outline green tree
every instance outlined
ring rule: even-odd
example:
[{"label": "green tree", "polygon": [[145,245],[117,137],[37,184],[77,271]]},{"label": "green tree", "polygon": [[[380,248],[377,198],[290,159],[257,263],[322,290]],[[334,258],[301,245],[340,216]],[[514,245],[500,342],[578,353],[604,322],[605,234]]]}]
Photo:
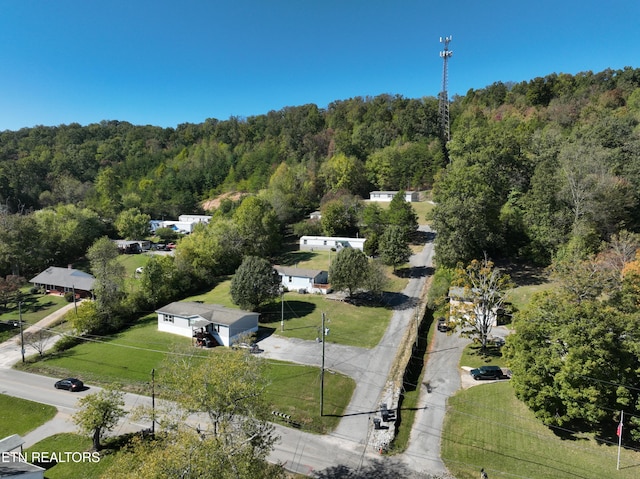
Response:
[{"label": "green tree", "polygon": [[363,287],[371,293],[379,297],[381,297],[390,282],[384,267],[380,261],[376,260],[373,260],[368,263],[367,273]]},{"label": "green tree", "polygon": [[166,304],[179,297],[181,293],[187,292],[189,282],[184,273],[178,269],[173,256],[165,255],[153,255],[149,259],[144,268],[140,280],[140,290],[146,302],[151,309],[155,309],[162,304]]},{"label": "green tree", "polygon": [[[89,249],[87,253],[87,257],[90,262],[92,272],[95,277],[94,289],[94,293],[96,297],[96,303],[99,314],[103,315],[106,322],[108,318],[119,310],[124,294],[124,288],[125,268],[117,259],[119,255],[118,249],[115,243],[106,237],[97,240]],[[108,327],[109,323],[104,324]]]},{"label": "green tree", "polygon": [[358,230],[358,224],[362,205],[361,201],[350,195],[344,195],[329,201],[322,206],[321,211],[322,216],[320,221],[323,231],[326,236],[342,236],[351,237],[355,236]]},{"label": "green tree", "polygon": [[356,158],[347,156],[344,154],[340,153],[331,157],[330,159],[323,163],[320,169],[320,177],[324,180],[327,191],[334,191],[345,190],[354,195],[363,195],[367,193],[367,183],[364,172],[364,165]]},{"label": "green tree", "polygon": [[146,238],[150,232],[150,223],[151,217],[147,214],[143,214],[136,208],[130,208],[132,209],[125,210],[118,214],[115,222],[115,226],[120,236],[125,239],[132,240],[138,240]]},{"label": "green tree", "polygon": [[[570,299],[560,290],[533,296],[530,307],[514,315],[514,326],[517,333],[508,339],[504,354],[513,372],[512,383],[517,396],[547,425],[562,426],[583,431],[594,431],[615,424],[615,413],[621,409],[634,410],[638,398],[636,371],[639,366],[638,342],[634,335],[638,324],[638,316],[625,314],[599,301],[588,300],[578,303]],[[632,426],[632,436],[638,437],[637,423]]]},{"label": "green tree", "polygon": [[329,278],[332,288],[338,291],[347,290],[350,298],[359,289],[365,287],[369,268],[368,259],[362,251],[354,248],[343,248],[338,253],[332,262],[329,272]]},{"label": "green tree", "polygon": [[379,250],[380,256],[384,264],[392,266],[395,272],[397,267],[407,262],[412,254],[412,252],[407,242],[406,229],[397,225],[390,225],[384,232],[380,238],[379,245]]},{"label": "green tree", "polygon": [[92,437],[93,449],[97,451],[101,450],[101,440],[104,434],[114,428],[117,424],[120,418],[124,417],[126,412],[123,408],[124,404],[123,393],[112,389],[104,389],[97,393],[88,395],[79,399],[79,404],[80,410],[73,415],[74,422],[78,425],[81,430]]},{"label": "green tree", "polygon": [[[266,460],[276,441],[273,427],[268,421],[268,412],[264,398],[264,392],[267,386],[264,375],[266,363],[253,355],[231,351],[217,355],[214,362],[189,348],[168,356],[159,379],[164,386],[170,406],[156,408],[155,415],[164,430],[154,441],[135,441],[128,453],[119,456],[105,477],[116,478],[157,477],[198,479],[202,478],[241,479],[245,478],[280,479],[285,476],[282,466],[268,464]],[[187,419],[194,413],[204,414],[206,419],[195,426]]]},{"label": "green tree", "polygon": [[44,255],[40,244],[41,236],[37,224],[32,215],[12,214],[0,212],[0,276],[14,275],[19,276],[25,276],[30,273],[37,271]]},{"label": "green tree", "polygon": [[454,162],[448,170],[441,176],[434,187],[434,200],[436,204],[434,209],[432,226],[438,233],[438,240],[435,246],[435,259],[439,266],[453,267],[459,262],[467,263],[473,259],[481,256],[484,251],[490,251],[500,243],[499,232],[499,204],[491,188],[485,183],[480,165],[467,166],[459,162]]},{"label": "green tree", "polygon": [[276,251],[280,243],[281,237],[279,230],[279,225],[275,211],[267,201],[255,196],[249,196],[244,199],[241,204],[235,211],[233,215],[233,220],[237,228],[237,231],[243,243],[243,249],[244,254],[265,257],[269,256]]},{"label": "green tree", "polygon": [[80,335],[85,334],[89,334],[102,331],[106,329],[104,316],[98,311],[96,302],[92,301],[84,301],[77,306],[77,312],[69,316],[69,320],[75,332]]},{"label": "green tree", "polygon": [[258,307],[266,302],[276,298],[279,293],[279,289],[281,282],[278,274],[267,260],[253,256],[246,256],[237,270],[231,282],[231,293],[232,301],[243,309],[251,311],[255,311]]},{"label": "green tree", "polygon": [[241,263],[245,240],[241,237],[237,226],[232,220],[222,217],[218,217],[203,228],[199,228],[191,234],[183,238],[177,246],[175,256],[178,269],[186,271],[203,284],[213,284],[214,278],[227,274],[232,274]]},{"label": "green tree", "polygon": [[512,286],[510,276],[503,274],[486,256],[482,261],[474,260],[463,269],[457,271],[459,284],[464,287],[464,295],[473,305],[461,314],[458,320],[462,329],[463,333],[479,341],[484,352],[486,349],[488,337],[491,331],[499,310],[504,304],[506,291]]}]

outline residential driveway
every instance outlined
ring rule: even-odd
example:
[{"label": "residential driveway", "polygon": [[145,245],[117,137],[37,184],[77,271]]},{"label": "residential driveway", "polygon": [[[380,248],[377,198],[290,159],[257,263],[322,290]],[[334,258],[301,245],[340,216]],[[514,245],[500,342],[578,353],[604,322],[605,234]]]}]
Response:
[{"label": "residential driveway", "polygon": [[470,341],[455,334],[451,334],[435,331],[435,336],[428,354],[428,360],[422,384],[419,385],[420,391],[420,400],[407,451],[403,455],[403,462],[413,470],[418,470],[431,473],[445,473],[446,469],[440,457],[441,438],[446,410],[446,403],[448,398],[461,388],[461,377],[458,365],[463,350]]}]

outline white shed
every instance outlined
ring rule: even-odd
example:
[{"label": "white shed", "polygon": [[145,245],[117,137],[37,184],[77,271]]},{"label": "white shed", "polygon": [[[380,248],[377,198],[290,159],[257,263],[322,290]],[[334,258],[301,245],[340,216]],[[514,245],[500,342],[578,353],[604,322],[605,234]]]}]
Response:
[{"label": "white shed", "polygon": [[204,340],[213,339],[217,344],[229,346],[246,335],[258,331],[258,313],[229,308],[221,305],[196,302],[173,302],[157,310],[158,318],[158,330],[187,337],[195,338]]}]

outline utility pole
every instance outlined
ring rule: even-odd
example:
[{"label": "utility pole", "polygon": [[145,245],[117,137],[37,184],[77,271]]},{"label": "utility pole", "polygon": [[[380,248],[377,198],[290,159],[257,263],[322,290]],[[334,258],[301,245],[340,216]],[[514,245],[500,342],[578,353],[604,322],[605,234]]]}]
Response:
[{"label": "utility pole", "polygon": [[281,298],[281,330],[283,333],[284,329],[284,305],[283,301],[284,295],[284,288],[281,284],[280,288]]},{"label": "utility pole", "polygon": [[72,290],[74,305],[75,314],[77,315],[77,305],[76,300],[75,285],[72,285]]},{"label": "utility pole", "polygon": [[454,52],[449,50],[449,44],[452,39],[452,35],[444,38],[440,37],[440,43],[444,43],[444,50],[440,52],[440,56],[443,60],[442,89],[439,95],[439,106],[441,126],[441,134],[443,142],[446,144],[450,139],[449,110],[449,101],[447,88],[448,78],[448,60]]},{"label": "utility pole", "polygon": [[155,435],[155,369],[152,369],[151,373],[152,379],[152,426],[151,431],[152,435]]},{"label": "utility pole", "polygon": [[18,302],[19,312],[19,319],[20,331],[21,345],[21,349],[22,363],[25,363],[25,352],[24,339],[23,332],[22,317],[21,308],[22,302],[20,301]]},{"label": "utility pole", "polygon": [[320,393],[320,416],[323,417],[323,408],[324,386],[324,377],[325,355],[325,314],[323,311],[322,316],[322,325],[321,327],[322,331],[321,335],[322,349],[321,377],[320,386],[321,384]]}]

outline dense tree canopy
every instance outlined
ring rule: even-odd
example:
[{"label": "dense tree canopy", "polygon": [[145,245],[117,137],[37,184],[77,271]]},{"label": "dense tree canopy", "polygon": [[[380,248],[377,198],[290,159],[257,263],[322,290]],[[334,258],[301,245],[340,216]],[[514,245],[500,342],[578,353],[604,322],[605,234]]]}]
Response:
[{"label": "dense tree canopy", "polygon": [[247,256],[237,270],[231,282],[231,297],[233,302],[245,310],[254,311],[262,304],[277,297],[281,283],[278,273],[274,270],[269,262],[265,259],[253,256]]}]

